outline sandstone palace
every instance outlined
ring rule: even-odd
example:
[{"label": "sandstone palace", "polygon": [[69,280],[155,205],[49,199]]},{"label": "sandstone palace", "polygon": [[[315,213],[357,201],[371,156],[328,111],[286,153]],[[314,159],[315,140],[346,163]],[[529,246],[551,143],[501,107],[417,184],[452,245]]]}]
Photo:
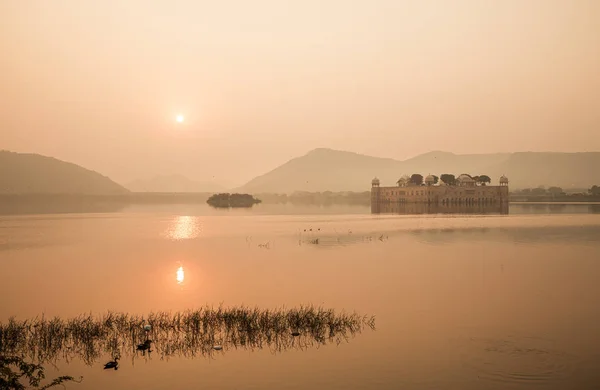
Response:
[{"label": "sandstone palace", "polygon": [[425,178],[418,173],[411,176],[404,176],[397,181],[396,186],[388,187],[381,187],[379,179],[375,178],[372,180],[371,199],[371,213],[396,212],[418,213],[439,212],[467,212],[488,211],[502,213],[507,213],[509,196],[508,185],[508,179],[503,175],[499,180],[499,186],[491,185],[491,179],[487,176],[473,176],[462,174],[456,178],[454,175],[444,174],[439,178],[434,175],[429,175]]}]

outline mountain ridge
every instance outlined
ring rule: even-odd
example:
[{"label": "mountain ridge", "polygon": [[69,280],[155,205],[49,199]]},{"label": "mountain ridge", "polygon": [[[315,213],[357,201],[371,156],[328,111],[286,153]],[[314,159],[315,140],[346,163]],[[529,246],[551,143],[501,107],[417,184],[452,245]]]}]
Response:
[{"label": "mountain ridge", "polygon": [[316,148],[300,156],[293,158],[269,171],[252,179],[235,191],[255,193],[291,193],[297,191],[319,192],[326,191],[364,191],[370,189],[370,180],[374,177],[379,177],[383,186],[393,186],[398,178],[405,174],[419,173],[423,175],[449,173],[458,175],[462,173],[485,174],[491,177],[495,183],[501,175],[507,175],[513,188],[538,187],[538,185],[571,187],[587,187],[594,183],[595,172],[593,166],[600,166],[600,152],[531,152],[458,154],[442,151],[432,151],[403,160],[370,156],[353,152],[324,148]]},{"label": "mountain ridge", "polygon": [[70,194],[93,195],[113,195],[130,193],[127,189],[117,183],[95,171],[90,170],[81,166],[52,157],[31,153],[18,153],[0,149],[0,194]]}]

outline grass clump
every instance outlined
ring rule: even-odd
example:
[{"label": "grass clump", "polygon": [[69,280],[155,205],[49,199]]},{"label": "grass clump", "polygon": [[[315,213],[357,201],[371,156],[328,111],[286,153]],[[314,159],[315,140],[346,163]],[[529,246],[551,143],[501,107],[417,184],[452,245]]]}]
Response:
[{"label": "grass clump", "polygon": [[[310,306],[302,306],[298,308],[269,310],[242,306],[226,308],[219,306],[179,312],[154,312],[144,316],[113,312],[95,316],[88,314],[69,319],[43,317],[20,321],[12,318],[6,323],[0,323],[0,355],[5,356],[13,355],[26,356],[33,361],[42,363],[62,358],[68,361],[76,357],[91,365],[105,354],[114,356],[131,355],[135,357],[139,350],[138,345],[151,341],[152,350],[162,358],[177,356],[193,357],[198,356],[211,356],[215,351],[241,348],[258,349],[267,348],[275,353],[291,348],[305,348],[316,344],[339,343],[347,341],[365,328],[375,329],[375,318]],[[150,325],[150,331],[143,330],[146,325]]]}]

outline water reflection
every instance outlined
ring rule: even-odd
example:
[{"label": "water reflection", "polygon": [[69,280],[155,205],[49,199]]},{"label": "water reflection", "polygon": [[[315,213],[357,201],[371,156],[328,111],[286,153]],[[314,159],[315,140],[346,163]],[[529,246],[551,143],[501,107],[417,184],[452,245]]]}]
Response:
[{"label": "water reflection", "polygon": [[389,225],[377,231],[359,230],[344,232],[326,230],[314,232],[300,232],[297,237],[297,245],[325,249],[332,249],[360,244],[383,245],[388,245],[390,240],[394,241],[401,240],[407,236],[411,236],[421,243],[432,244],[455,244],[466,240],[470,242],[478,241],[483,242],[509,242],[517,244],[533,243],[595,245],[600,237],[600,225],[587,225],[559,226],[546,225],[530,226],[504,226],[493,224],[488,226],[482,225],[477,226],[477,222],[486,221],[482,219],[471,221],[461,225],[454,223],[449,219],[428,218],[424,221],[432,222],[441,221],[437,226],[432,223],[424,223],[420,225],[418,221],[406,219],[403,226],[399,223],[395,224],[395,229],[390,229]]},{"label": "water reflection", "polygon": [[167,237],[173,240],[181,240],[192,239],[198,237],[200,233],[200,225],[198,217],[186,216],[176,216],[170,224],[166,232]]},{"label": "water reflection", "polygon": [[583,203],[516,203],[510,205],[510,214],[585,214],[595,214],[600,213],[600,204],[590,204],[581,202]]},{"label": "water reflection", "polygon": [[484,205],[480,204],[470,205],[445,205],[437,204],[415,203],[381,203],[383,204],[372,205],[371,212],[375,214],[462,214],[475,214],[486,215],[495,214],[500,215],[509,213],[509,207],[508,203],[488,204]]},{"label": "water reflection", "polygon": [[417,229],[406,232],[416,237],[422,243],[437,245],[442,244],[453,244],[467,240],[470,242],[480,241],[481,242],[510,242],[516,244],[538,244],[542,243],[566,245],[572,244],[585,245],[596,245],[597,241],[600,236],[600,226],[547,226],[543,227],[515,227],[507,228],[497,227],[492,229],[484,227],[463,228],[457,229],[448,228],[436,229]]},{"label": "water reflection", "polygon": [[0,194],[0,216],[11,215],[55,214],[88,213],[114,213],[123,211],[126,207],[128,203],[126,199],[118,197],[70,194]]},{"label": "water reflection", "polygon": [[26,356],[36,363],[54,362],[61,357],[67,361],[78,358],[90,366],[107,353],[113,356],[130,356],[135,360],[140,350],[144,354],[153,352],[162,359],[177,356],[191,357],[200,356],[211,357],[216,350],[224,352],[232,348],[262,349],[267,347],[273,354],[290,348],[303,349],[311,346],[346,341],[366,328],[374,329],[375,318],[355,314],[337,313],[332,309],[325,309],[309,306],[296,309],[265,310],[242,307],[207,309],[173,313],[159,312],[144,316],[135,316],[124,313],[110,313],[100,316],[85,315],[65,320],[57,317],[52,319],[39,318],[21,321],[11,319],[5,324],[0,324],[0,355],[15,355]]},{"label": "water reflection", "polygon": [[176,274],[176,279],[178,284],[182,284],[184,280],[185,274],[184,276],[184,271],[182,266],[181,266],[177,269]]}]

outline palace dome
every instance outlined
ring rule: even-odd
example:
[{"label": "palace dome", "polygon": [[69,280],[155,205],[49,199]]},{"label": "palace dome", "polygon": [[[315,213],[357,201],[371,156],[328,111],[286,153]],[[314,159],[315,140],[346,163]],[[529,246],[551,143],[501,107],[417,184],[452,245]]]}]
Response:
[{"label": "palace dome", "polygon": [[502,175],[499,180],[500,183],[503,184],[508,184],[509,180],[508,179],[505,175]]},{"label": "palace dome", "polygon": [[373,180],[372,178],[372,185],[374,186],[378,186],[380,185],[380,181],[376,176]]},{"label": "palace dome", "polygon": [[471,183],[475,181],[472,177],[466,174],[462,174],[458,176],[457,180],[462,183]]},{"label": "palace dome", "polygon": [[435,184],[435,178],[432,174],[428,175],[425,179],[425,183],[428,184]]}]

